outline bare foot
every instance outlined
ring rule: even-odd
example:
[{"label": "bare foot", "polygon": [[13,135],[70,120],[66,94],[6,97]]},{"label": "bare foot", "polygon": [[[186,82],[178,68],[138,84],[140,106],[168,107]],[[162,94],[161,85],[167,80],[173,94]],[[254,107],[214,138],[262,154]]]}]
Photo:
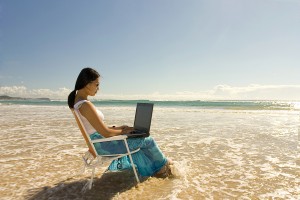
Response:
[{"label": "bare foot", "polygon": [[173,165],[175,163],[169,158],[167,158],[167,162],[169,165]]},{"label": "bare foot", "polygon": [[172,172],[170,166],[171,165],[173,164],[173,161],[169,159],[167,159],[167,161],[165,165],[153,176],[159,178],[164,178],[168,177],[172,175]]}]

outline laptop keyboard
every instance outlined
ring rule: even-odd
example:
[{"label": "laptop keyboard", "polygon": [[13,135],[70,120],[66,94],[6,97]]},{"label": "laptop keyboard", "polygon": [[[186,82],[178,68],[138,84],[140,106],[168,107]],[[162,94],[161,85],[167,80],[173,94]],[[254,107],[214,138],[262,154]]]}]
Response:
[{"label": "laptop keyboard", "polygon": [[142,131],[138,130],[134,130],[130,133],[133,134],[139,134],[144,133]]}]

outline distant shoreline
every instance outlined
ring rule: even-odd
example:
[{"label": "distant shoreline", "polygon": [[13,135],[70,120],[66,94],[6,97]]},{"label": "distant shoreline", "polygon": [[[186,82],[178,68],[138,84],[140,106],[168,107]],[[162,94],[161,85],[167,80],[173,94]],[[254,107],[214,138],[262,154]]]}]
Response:
[{"label": "distant shoreline", "polygon": [[47,101],[51,101],[50,98],[27,98],[17,97],[13,97],[6,95],[0,95],[0,100],[36,100]]}]

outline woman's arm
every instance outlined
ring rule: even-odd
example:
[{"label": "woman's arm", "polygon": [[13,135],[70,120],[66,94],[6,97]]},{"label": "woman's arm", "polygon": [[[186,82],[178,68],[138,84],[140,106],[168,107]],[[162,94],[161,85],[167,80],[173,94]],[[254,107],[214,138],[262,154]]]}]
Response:
[{"label": "woman's arm", "polygon": [[104,123],[99,117],[97,113],[96,109],[92,103],[91,102],[87,102],[83,104],[82,105],[79,110],[80,110],[80,112],[90,123],[96,130],[99,134],[100,132],[102,136],[106,137],[110,137],[118,135],[125,134],[131,131],[130,128],[115,129],[107,127]]}]

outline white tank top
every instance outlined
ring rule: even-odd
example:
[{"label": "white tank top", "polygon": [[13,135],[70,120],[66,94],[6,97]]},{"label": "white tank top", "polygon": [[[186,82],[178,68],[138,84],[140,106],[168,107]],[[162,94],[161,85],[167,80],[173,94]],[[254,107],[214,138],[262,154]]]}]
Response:
[{"label": "white tank top", "polygon": [[[88,134],[90,135],[96,132],[95,128],[91,125],[89,121],[82,115],[80,114],[82,113],[78,112],[82,122]],[[74,103],[74,109],[78,110],[79,112],[79,109],[83,103],[88,102],[88,100],[80,100],[82,101],[78,101],[75,105]],[[97,114],[101,120],[104,120],[104,116],[102,112],[100,110],[96,109],[97,113]]]}]

